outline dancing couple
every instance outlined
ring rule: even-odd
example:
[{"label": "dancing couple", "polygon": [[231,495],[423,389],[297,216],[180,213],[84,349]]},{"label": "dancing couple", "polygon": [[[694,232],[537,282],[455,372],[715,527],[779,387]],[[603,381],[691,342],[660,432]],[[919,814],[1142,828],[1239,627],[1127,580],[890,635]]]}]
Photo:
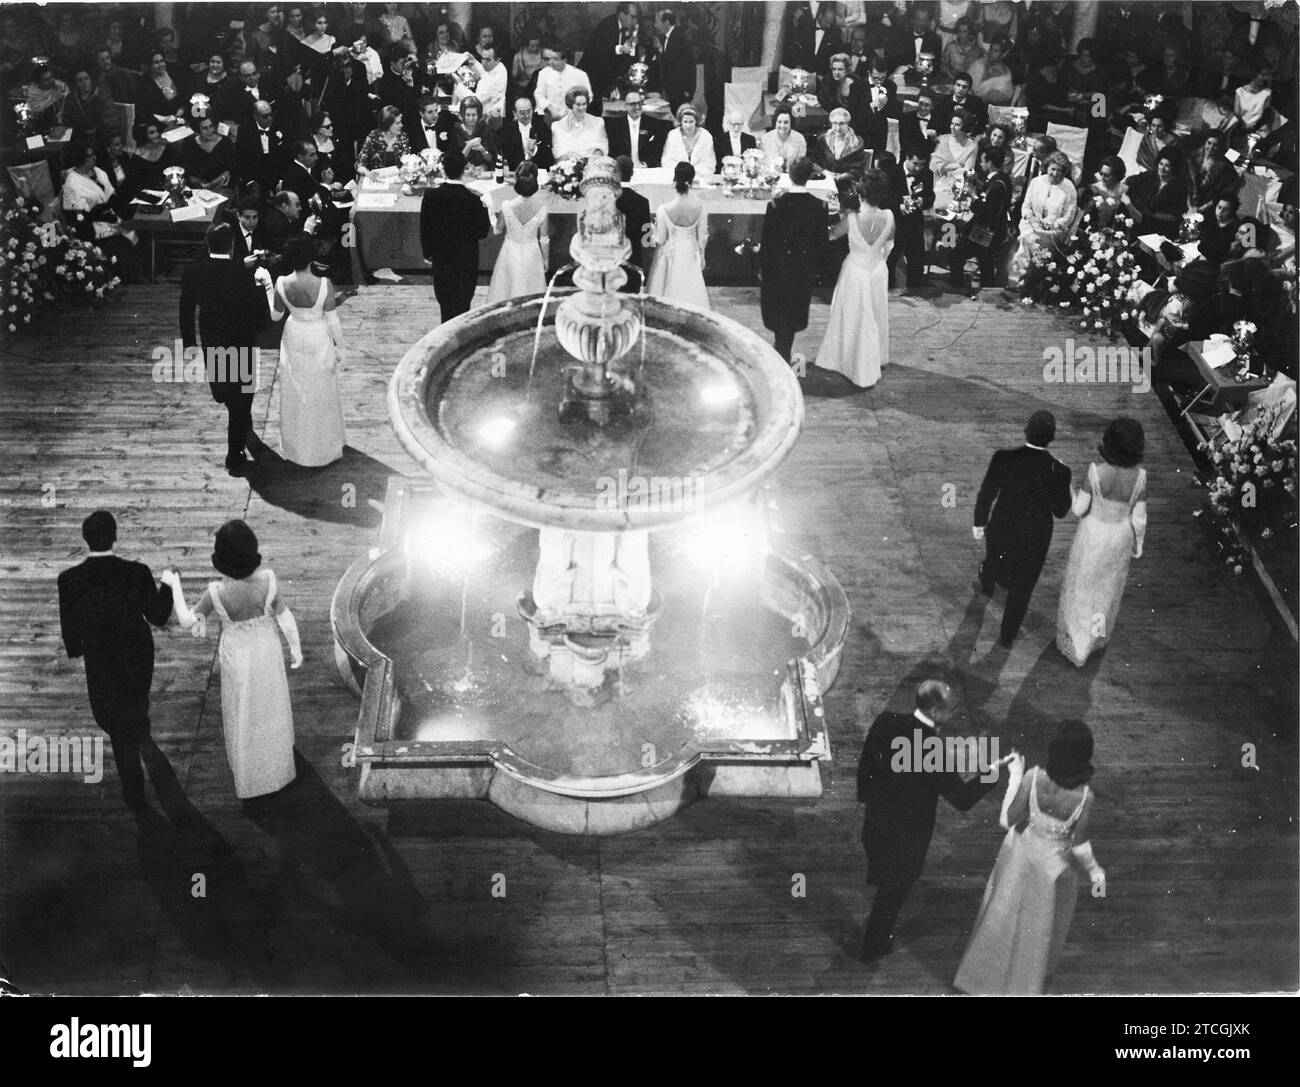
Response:
[{"label": "dancing couple", "polygon": [[1047,765],[1025,772],[1025,759],[1015,752],[986,768],[995,772],[966,780],[951,766],[919,771],[911,760],[897,758],[899,746],[940,740],[958,702],[947,683],[932,679],[918,685],[913,714],[882,713],[870,728],[859,763],[856,793],[865,810],[861,839],[868,863],[867,880],[876,890],[859,960],[873,966],[893,950],[896,920],[914,883],[920,878],[933,834],[940,796],[960,811],[967,811],[996,786],[997,770],[1008,766],[1008,783],[999,821],[1007,831],[993,868],[968,946],[953,983],[963,993],[1024,995],[1042,992],[1058,964],[1076,905],[1079,869],[1087,872],[1095,897],[1105,897],[1105,873],[1094,857],[1087,834],[1093,799],[1088,783],[1092,776],[1092,735],[1081,721],[1064,721],[1051,743]]},{"label": "dancing couple", "polygon": [[[840,208],[838,220],[829,227],[829,238],[849,237],[849,251],[834,291],[826,334],[816,359],[816,366],[840,372],[856,385],[868,389],[876,384],[889,355],[888,290],[889,283],[888,260],[895,233],[894,214],[888,209],[890,182],[882,171],[867,171],[860,184],[847,175],[836,180]],[[774,333],[774,347],[789,362],[796,334],[807,327],[812,288],[828,238],[828,206],[806,189],[815,167],[807,157],[797,159],[790,168],[791,188],[770,201],[764,221],[764,241],[760,251],[762,278],[761,306],[764,325]]]},{"label": "dancing couple", "polygon": [[1056,420],[1049,411],[1037,411],[1026,424],[1024,446],[994,453],[975,503],[973,536],[985,542],[986,554],[978,575],[978,590],[991,598],[996,584],[1007,588],[999,641],[1002,648],[1010,648],[1028,611],[1029,601],[1048,554],[1053,533],[1053,519],[1072,513],[1082,519],[1070,550],[1058,608],[1056,646],[1075,666],[1082,667],[1094,651],[1105,647],[1113,633],[1131,559],[1142,556],[1146,525],[1146,471],[1140,467],[1144,451],[1144,433],[1138,421],[1122,416],[1109,423],[1098,448],[1100,462],[1089,465],[1086,488],[1071,488],[1071,470],[1052,456],[1047,448],[1056,436]]}]

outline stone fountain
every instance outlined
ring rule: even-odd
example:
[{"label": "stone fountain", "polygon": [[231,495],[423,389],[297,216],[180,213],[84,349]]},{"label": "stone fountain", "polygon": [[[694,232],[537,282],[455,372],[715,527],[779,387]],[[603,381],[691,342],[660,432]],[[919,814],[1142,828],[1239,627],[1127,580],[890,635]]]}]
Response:
[{"label": "stone fountain", "polygon": [[341,678],[363,698],[354,751],[363,799],[384,805],[410,799],[485,798],[534,825],[570,833],[613,834],[659,821],[701,796],[818,796],[829,747],[820,694],[836,678],[848,615],[844,594],[825,566],[782,543],[763,484],[795,445],[804,407],[796,379],[774,350],[746,327],[711,312],[621,292],[630,248],[615,202],[620,183],[614,160],[597,156],[586,165],[574,242],[574,287],[552,305],[550,292],[487,306],[438,327],[406,352],[390,383],[388,410],[400,441],[429,478],[390,480],[380,544],[352,565],[335,592],[332,613]]}]

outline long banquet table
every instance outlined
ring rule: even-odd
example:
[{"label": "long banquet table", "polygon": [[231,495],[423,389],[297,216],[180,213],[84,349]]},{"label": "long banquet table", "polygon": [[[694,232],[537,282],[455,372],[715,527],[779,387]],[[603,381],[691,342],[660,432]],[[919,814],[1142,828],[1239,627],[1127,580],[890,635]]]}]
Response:
[{"label": "long banquet table", "polygon": [[[426,271],[419,238],[420,195],[402,196],[400,183],[392,182],[379,186],[368,184],[359,195],[352,217],[352,258],[354,279],[362,283],[366,274],[384,268],[400,271]],[[708,218],[708,240],[705,257],[706,278],[717,281],[753,279],[751,258],[734,251],[747,239],[759,243],[768,199],[725,195],[717,176],[704,179],[697,191],[705,205]],[[551,264],[565,263],[580,201],[562,199],[544,188],[538,195],[548,204]],[[630,185],[649,200],[652,215],[675,195],[666,170],[648,170],[635,173]],[[475,180],[469,186],[486,196],[493,217],[514,193],[511,185]],[[503,237],[495,234],[480,245],[480,271],[491,272]],[[388,207],[366,207],[365,195],[386,193],[396,198]],[[833,186],[814,183],[809,190],[828,199]]]}]

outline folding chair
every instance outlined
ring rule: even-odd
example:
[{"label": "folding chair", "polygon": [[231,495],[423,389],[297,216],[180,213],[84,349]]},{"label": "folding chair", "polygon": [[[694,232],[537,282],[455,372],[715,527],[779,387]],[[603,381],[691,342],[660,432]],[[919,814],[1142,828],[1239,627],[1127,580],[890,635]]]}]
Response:
[{"label": "folding chair", "polygon": [[1046,134],[1054,138],[1058,149],[1066,155],[1072,165],[1076,186],[1082,178],[1082,169],[1087,140],[1087,129],[1048,121]]},{"label": "folding chair", "polygon": [[38,218],[42,223],[62,219],[61,210],[59,206],[58,194],[55,190],[50,166],[47,160],[41,160],[36,162],[6,167],[8,174],[16,189],[24,191],[31,197],[40,201],[42,210]]}]

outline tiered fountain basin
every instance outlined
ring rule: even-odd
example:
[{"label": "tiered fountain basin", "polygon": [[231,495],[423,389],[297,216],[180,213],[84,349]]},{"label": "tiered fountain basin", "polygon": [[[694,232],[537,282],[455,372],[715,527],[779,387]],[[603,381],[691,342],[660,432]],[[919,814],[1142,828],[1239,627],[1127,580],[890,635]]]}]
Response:
[{"label": "tiered fountain basin", "polygon": [[[623,362],[638,391],[634,412],[611,426],[559,421],[569,359],[544,325],[534,365],[533,345],[542,299],[504,302],[440,326],[407,352],[390,386],[390,413],[401,441],[433,480],[391,479],[379,546],[353,564],[336,590],[332,609],[341,676],[362,698],[355,748],[362,799],[379,804],[442,798],[482,798],[535,825],[567,833],[616,834],[665,819],[699,797],[817,797],[822,792],[821,767],[830,754],[820,697],[837,673],[849,613],[843,592],[825,566],[768,536],[761,484],[794,445],[802,419],[802,397],[788,368],[758,336],[717,315],[652,299],[641,300],[647,334]],[[540,586],[539,538],[558,530],[604,554],[613,543],[634,555],[609,565],[614,578],[648,554],[653,620],[644,655],[619,664],[578,704],[538,659],[521,599]]]}]

